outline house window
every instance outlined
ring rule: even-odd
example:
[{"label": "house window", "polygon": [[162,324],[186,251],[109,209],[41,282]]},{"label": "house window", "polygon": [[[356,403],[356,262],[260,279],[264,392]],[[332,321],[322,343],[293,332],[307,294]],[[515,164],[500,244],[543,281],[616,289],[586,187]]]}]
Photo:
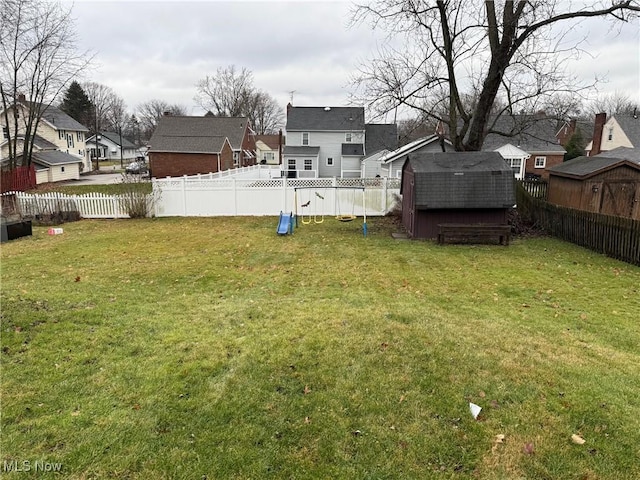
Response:
[{"label": "house window", "polygon": [[609,128],[608,133],[608,141],[612,141],[613,137],[613,128]]},{"label": "house window", "polygon": [[65,173],[63,172],[65,172],[65,168],[63,165],[61,168],[61,172]]},{"label": "house window", "polygon": [[3,126],[2,129],[3,137],[4,139],[8,139],[9,137],[9,130],[7,126]]},{"label": "house window", "polygon": [[535,165],[534,163],[535,168],[545,168],[546,162],[546,157],[542,156],[538,156],[536,157],[535,158]]},{"label": "house window", "polygon": [[74,147],[74,141],[73,136],[72,134],[68,134],[67,137],[67,146],[70,148]]},{"label": "house window", "polygon": [[521,172],[522,159],[516,158],[511,158],[513,159],[509,159],[510,163],[510,166],[515,173],[517,177]]},{"label": "house window", "polygon": [[239,162],[239,152],[233,152],[233,162],[234,166],[238,166]]},{"label": "house window", "polygon": [[304,170],[312,170],[312,159],[305,159],[304,162]]},{"label": "house window", "polygon": [[80,142],[83,140],[83,136],[82,132],[77,132],[76,138],[77,136],[77,141]]},{"label": "house window", "polygon": [[302,135],[302,145],[304,146],[308,146],[309,144],[309,133],[307,132],[303,132]]},{"label": "house window", "polygon": [[60,130],[58,131],[59,135],[59,139],[64,139],[65,135],[65,134],[64,130]]},{"label": "house window", "polygon": [[345,134],[345,142],[347,143],[351,143],[352,141],[352,132],[351,134],[350,132]]},{"label": "house window", "polygon": [[332,157],[328,157],[326,162],[327,166],[333,166],[334,164],[333,159]]},{"label": "house window", "polygon": [[288,169],[291,170],[296,170],[296,159],[290,159],[292,158],[288,159]]}]

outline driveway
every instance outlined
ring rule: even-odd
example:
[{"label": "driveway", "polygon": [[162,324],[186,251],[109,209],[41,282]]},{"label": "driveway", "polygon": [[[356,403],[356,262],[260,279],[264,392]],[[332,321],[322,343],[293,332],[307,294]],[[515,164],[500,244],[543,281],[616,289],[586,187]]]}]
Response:
[{"label": "driveway", "polygon": [[112,173],[104,174],[100,174],[82,175],[79,180],[71,180],[63,183],[66,185],[88,185],[111,184],[116,184],[122,182],[122,173]]}]

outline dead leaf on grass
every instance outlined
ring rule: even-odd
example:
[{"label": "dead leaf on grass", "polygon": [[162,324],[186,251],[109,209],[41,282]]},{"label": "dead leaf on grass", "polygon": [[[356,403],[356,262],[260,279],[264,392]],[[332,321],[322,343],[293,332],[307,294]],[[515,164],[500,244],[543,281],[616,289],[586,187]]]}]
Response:
[{"label": "dead leaf on grass", "polygon": [[530,442],[528,443],[526,443],[523,447],[523,453],[529,455],[531,455],[535,453],[535,451],[534,444]]},{"label": "dead leaf on grass", "polygon": [[75,281],[76,282],[80,282],[81,278],[80,276],[76,276]]},{"label": "dead leaf on grass", "polygon": [[505,437],[505,435],[503,434],[498,434],[496,435],[495,436],[494,443],[504,443]]},{"label": "dead leaf on grass", "polygon": [[311,422],[311,421],[310,417],[306,416],[308,417],[305,417],[304,423],[306,424],[310,424]]},{"label": "dead leaf on grass", "polygon": [[304,395],[308,395],[307,394],[311,393],[311,390],[309,386],[307,385],[305,385],[303,392]]},{"label": "dead leaf on grass", "polygon": [[572,442],[575,444],[580,445],[582,445],[587,442],[579,435],[575,434],[574,433],[571,437]]}]

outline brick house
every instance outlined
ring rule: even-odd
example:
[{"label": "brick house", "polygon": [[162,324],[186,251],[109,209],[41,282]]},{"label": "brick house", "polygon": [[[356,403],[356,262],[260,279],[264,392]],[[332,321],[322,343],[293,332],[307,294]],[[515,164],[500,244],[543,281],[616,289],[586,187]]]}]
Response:
[{"label": "brick house", "polygon": [[212,173],[255,164],[256,160],[255,150],[256,146],[254,133],[251,129],[247,117],[214,117],[170,116],[161,117],[149,143],[150,147],[148,151],[151,175],[157,177],[192,175]]}]

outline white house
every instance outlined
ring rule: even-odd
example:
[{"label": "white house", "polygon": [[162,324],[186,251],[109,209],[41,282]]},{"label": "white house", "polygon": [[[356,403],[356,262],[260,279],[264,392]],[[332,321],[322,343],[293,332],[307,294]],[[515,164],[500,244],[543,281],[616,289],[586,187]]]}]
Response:
[{"label": "white house", "polygon": [[259,163],[270,165],[278,165],[281,159],[282,133],[278,134],[270,135],[256,135],[256,158]]},{"label": "white house", "polygon": [[[375,160],[378,164],[378,174],[382,177],[397,178],[401,178],[403,165],[409,153],[420,152],[442,152],[444,144],[444,151],[454,151],[453,147],[450,141],[438,135],[431,135],[431,136],[420,138],[401,147],[380,156]],[[371,159],[364,160],[371,163]],[[369,170],[372,170],[370,165]]]},{"label": "white house", "polygon": [[[38,183],[79,178],[79,173],[84,169],[90,169],[90,164],[83,163],[86,150],[85,137],[88,129],[59,109],[52,106],[45,106],[34,139],[34,146],[32,160],[36,167]],[[14,106],[8,107],[12,109],[16,107],[19,111],[18,142],[18,150],[20,154],[24,146],[24,136],[27,125],[19,119],[28,118],[28,110],[37,106],[37,104],[27,101],[21,96]],[[0,125],[2,129],[2,135],[0,139],[0,159],[8,159],[9,151],[8,140],[10,136],[10,130],[6,124],[4,111],[0,115]],[[13,116],[10,110],[9,117]]]},{"label": "white house", "polygon": [[593,140],[586,145],[585,149],[587,156],[592,156],[621,147],[634,148],[640,148],[640,120],[638,114],[630,115],[616,115],[607,119],[605,113],[598,113],[595,119]]},{"label": "white house", "polygon": [[526,161],[532,155],[508,143],[495,150],[503,157],[503,158],[514,172],[515,178],[521,180],[524,178]]},{"label": "white house", "polygon": [[389,145],[392,149],[397,146],[397,129],[395,125],[378,125],[374,127],[365,124],[364,107],[294,107],[288,104],[287,109],[286,137],[283,155],[283,169],[287,171],[287,176],[310,177],[360,177],[362,170],[362,158],[384,148],[385,140],[390,139],[395,145]]},{"label": "white house", "polygon": [[[98,135],[98,143],[99,159],[109,161],[122,161],[127,164],[139,156],[143,156],[142,152],[131,142],[124,137],[121,137],[119,133],[101,131]],[[85,161],[91,162],[91,158],[95,158],[95,134],[87,139],[86,143],[88,148]]]}]

